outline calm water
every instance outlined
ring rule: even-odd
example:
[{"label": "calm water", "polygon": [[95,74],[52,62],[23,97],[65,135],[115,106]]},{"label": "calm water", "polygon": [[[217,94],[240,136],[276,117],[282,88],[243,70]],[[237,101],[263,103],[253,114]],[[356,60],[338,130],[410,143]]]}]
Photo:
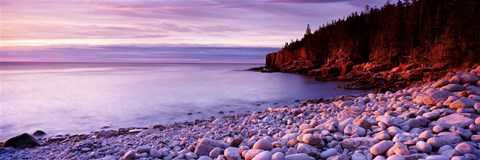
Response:
[{"label": "calm water", "polygon": [[280,73],[264,73],[241,71],[248,68],[258,66],[254,64],[138,64],[118,63],[0,63],[0,140],[25,132],[30,133],[38,129],[45,131],[50,135],[72,133],[88,133],[94,130],[98,130],[103,126],[109,125],[113,128],[137,126],[141,127],[209,117],[214,116],[219,117],[218,111],[241,113],[248,111],[257,111],[292,103],[297,99],[303,100],[323,97],[324,98],[348,94],[358,94],[364,91],[356,91],[337,89],[341,82],[318,82],[304,76]]}]

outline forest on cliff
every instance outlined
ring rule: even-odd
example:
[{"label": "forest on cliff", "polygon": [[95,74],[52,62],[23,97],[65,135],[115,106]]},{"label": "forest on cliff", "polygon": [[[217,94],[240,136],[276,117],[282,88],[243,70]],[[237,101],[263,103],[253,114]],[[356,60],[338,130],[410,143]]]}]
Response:
[{"label": "forest on cliff", "polygon": [[[335,59],[345,61],[354,65],[367,62],[390,64],[394,66],[406,63],[413,63],[431,65],[439,62],[448,67],[457,67],[466,64],[474,64],[480,62],[480,0],[407,0],[394,3],[390,2],[380,8],[366,6],[366,11],[361,13],[353,13],[346,18],[337,20],[321,26],[312,33],[309,25],[303,39],[287,42],[281,52],[292,54],[301,50],[306,53],[301,57],[292,57],[288,60],[283,59],[281,63],[291,63],[296,60],[308,60],[311,65],[318,67],[326,64],[329,59]],[[271,59],[267,58],[267,67],[276,67],[278,59]]]}]

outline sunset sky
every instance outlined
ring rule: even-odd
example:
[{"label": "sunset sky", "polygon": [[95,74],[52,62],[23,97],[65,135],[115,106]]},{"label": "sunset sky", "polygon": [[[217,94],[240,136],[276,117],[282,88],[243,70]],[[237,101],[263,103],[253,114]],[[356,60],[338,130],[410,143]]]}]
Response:
[{"label": "sunset sky", "polygon": [[286,41],[303,37],[307,23],[315,30],[320,25],[348,15],[353,12],[365,10],[365,5],[380,6],[384,4],[385,0],[227,0],[86,0],[0,0],[0,61],[95,61],[99,62],[110,61],[140,61],[144,62],[175,61],[193,62],[197,61],[216,62],[262,62],[266,53],[275,51],[282,47]]}]

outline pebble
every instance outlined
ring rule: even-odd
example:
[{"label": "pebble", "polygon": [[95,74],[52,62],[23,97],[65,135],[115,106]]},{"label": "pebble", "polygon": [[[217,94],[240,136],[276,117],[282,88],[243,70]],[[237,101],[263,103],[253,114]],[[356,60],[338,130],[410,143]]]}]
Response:
[{"label": "pebble", "polygon": [[423,141],[418,141],[416,144],[416,146],[419,152],[426,153],[431,153],[432,149],[432,146],[429,144]]}]

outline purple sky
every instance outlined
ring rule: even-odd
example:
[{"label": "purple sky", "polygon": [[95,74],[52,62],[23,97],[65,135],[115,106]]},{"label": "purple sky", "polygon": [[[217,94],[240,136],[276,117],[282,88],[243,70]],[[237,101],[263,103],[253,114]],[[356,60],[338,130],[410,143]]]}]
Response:
[{"label": "purple sky", "polygon": [[231,0],[102,0],[0,0],[0,41],[0,61],[217,61],[262,62],[266,53],[278,50],[287,41],[303,37],[307,23],[315,30],[320,25],[348,15],[352,12],[364,10],[366,4],[372,6],[382,6],[386,0]]}]

